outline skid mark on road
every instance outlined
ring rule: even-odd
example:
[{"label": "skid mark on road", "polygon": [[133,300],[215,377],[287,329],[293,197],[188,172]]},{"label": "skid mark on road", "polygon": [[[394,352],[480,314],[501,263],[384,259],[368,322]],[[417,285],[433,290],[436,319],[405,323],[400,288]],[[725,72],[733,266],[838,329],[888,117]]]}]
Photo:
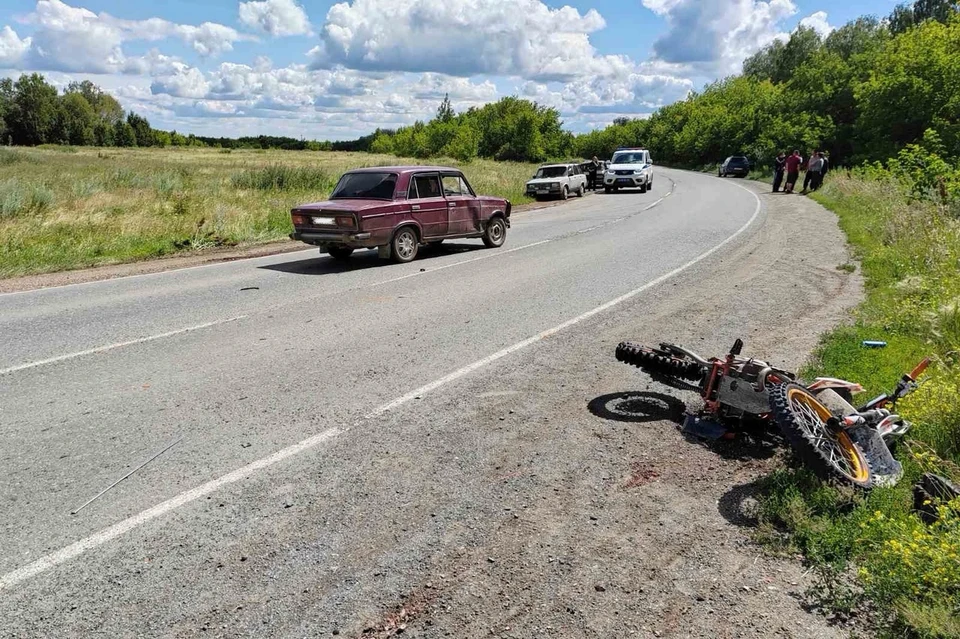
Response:
[{"label": "skid mark on road", "polygon": [[0,370],[0,376],[37,367],[109,351],[133,345],[141,344],[200,330],[219,325],[234,322],[248,317],[244,315],[226,319],[213,321],[198,325],[141,338],[107,345],[86,350],[13,366]]},{"label": "skid mark on road", "polygon": [[[0,591],[7,589],[120,537],[126,533],[220,488],[237,482],[287,459],[311,450],[332,439],[349,431],[349,427],[329,429],[176,496],[50,554],[0,577]],[[460,379],[507,356],[546,339],[629,300],[677,275],[712,255],[744,233],[759,218],[762,208],[759,197],[748,189],[741,187],[756,199],[756,207],[750,219],[734,233],[718,244],[686,263],[659,277],[612,300],[565,322],[505,348],[412,391],[373,410],[353,426],[358,427],[366,420],[382,415],[445,385]]]}]

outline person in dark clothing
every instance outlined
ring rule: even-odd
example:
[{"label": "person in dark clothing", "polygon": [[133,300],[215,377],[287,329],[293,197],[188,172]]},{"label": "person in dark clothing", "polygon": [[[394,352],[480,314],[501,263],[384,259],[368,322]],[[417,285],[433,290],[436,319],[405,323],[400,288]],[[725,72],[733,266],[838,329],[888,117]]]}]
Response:
[{"label": "person in dark clothing", "polygon": [[811,166],[817,161],[820,151],[814,149],[811,153],[807,162],[804,166],[805,174],[803,185],[801,193],[805,193],[808,191],[811,184],[816,176],[811,170]]},{"label": "person in dark clothing", "polygon": [[799,150],[795,150],[792,155],[785,160],[786,180],[784,191],[784,193],[792,193],[797,180],[799,176],[799,168],[803,161],[801,156]]},{"label": "person in dark clothing", "polygon": [[786,158],[785,153],[780,152],[775,159],[773,165],[774,176],[773,185],[773,192],[779,192],[784,176]]},{"label": "person in dark clothing", "polygon": [[599,185],[599,177],[601,169],[601,164],[597,156],[593,156],[588,174],[589,183],[592,190],[596,190]]}]

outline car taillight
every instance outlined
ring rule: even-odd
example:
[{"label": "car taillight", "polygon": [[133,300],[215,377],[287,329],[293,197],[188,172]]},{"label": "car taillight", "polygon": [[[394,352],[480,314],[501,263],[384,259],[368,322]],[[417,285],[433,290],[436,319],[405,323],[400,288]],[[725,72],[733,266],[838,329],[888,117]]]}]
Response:
[{"label": "car taillight", "polygon": [[351,229],[355,229],[355,222],[353,216],[336,216],[336,225],[341,228]]},{"label": "car taillight", "polygon": [[292,217],[292,222],[294,226],[307,226],[308,222],[306,217],[301,215],[293,214]]}]

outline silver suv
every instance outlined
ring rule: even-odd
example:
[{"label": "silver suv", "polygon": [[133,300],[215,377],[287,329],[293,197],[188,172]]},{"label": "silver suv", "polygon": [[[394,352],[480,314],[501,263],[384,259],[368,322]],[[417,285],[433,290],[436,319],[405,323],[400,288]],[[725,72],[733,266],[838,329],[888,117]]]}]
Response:
[{"label": "silver suv", "polygon": [[653,163],[648,150],[640,148],[621,148],[614,153],[610,163],[605,172],[603,180],[605,192],[609,193],[622,188],[639,188],[641,193],[644,193],[652,187],[653,174],[652,169]]}]

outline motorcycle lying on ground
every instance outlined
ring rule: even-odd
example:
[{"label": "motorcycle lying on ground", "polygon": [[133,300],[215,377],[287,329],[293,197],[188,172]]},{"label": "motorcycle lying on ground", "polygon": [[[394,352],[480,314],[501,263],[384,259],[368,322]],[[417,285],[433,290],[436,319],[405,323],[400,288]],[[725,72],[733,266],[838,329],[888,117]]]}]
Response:
[{"label": "motorcycle lying on ground", "polygon": [[896,483],[902,475],[902,467],[890,453],[890,444],[910,429],[910,423],[890,411],[897,401],[917,388],[917,380],[930,364],[929,357],[902,377],[893,392],[880,395],[860,407],[853,407],[853,396],[863,390],[859,384],[834,378],[819,378],[806,385],[794,373],[777,368],[761,360],[742,357],[743,342],[739,338],[724,358],[707,359],[684,347],[665,343],[657,349],[623,341],[615,350],[618,361],[640,368],[656,380],[679,389],[697,388],[705,407],[698,413],[687,413],[683,431],[715,438],[751,423],[777,428],[802,461],[822,479],[865,489]]}]

